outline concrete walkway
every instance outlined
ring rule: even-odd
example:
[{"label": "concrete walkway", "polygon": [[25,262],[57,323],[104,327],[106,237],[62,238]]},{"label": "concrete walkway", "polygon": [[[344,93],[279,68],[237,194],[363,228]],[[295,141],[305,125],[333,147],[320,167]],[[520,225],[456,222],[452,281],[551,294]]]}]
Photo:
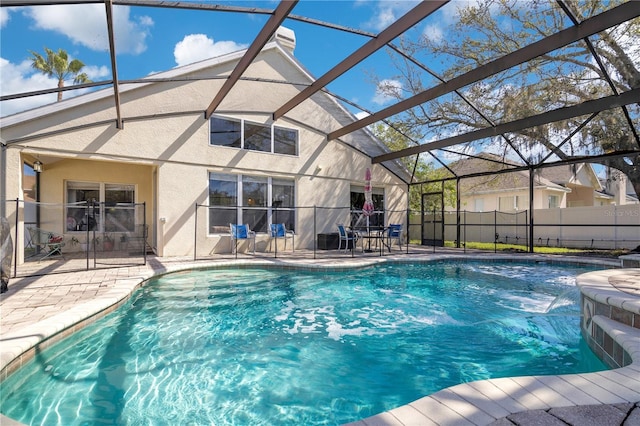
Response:
[{"label": "concrete walkway", "polygon": [[[574,375],[494,379],[457,385],[417,400],[409,404],[351,424],[355,426],[392,425],[559,425],[594,426],[609,425],[640,426],[640,295],[640,270],[611,270],[612,279],[602,278],[597,284],[625,299],[639,316],[637,328],[621,326],[620,343],[635,361],[624,368],[597,373]],[[245,264],[264,265],[296,265],[315,268],[343,266],[360,266],[392,260],[417,261],[447,258],[532,258],[548,262],[558,258],[539,255],[514,255],[441,253],[359,258],[349,256],[319,259],[313,259],[312,252],[301,252],[279,259],[248,257],[239,260],[197,261],[186,259],[151,257],[146,265],[75,272],[54,273],[50,270],[46,275],[11,279],[8,293],[0,295],[0,380],[4,378],[32,356],[36,347],[42,348],[84,326],[89,318],[105,314],[118,306],[145,280],[155,275],[199,267]],[[606,269],[618,264],[609,260],[588,259]],[[0,417],[0,425],[10,424],[9,419]]]}]

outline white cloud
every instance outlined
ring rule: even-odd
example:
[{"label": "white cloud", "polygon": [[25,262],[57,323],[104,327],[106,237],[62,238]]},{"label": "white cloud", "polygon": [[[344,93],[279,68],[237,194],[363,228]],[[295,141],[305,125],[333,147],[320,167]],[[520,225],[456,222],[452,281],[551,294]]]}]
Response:
[{"label": "white cloud", "polygon": [[[56,87],[57,83],[54,78],[50,78],[40,73],[31,73],[31,62],[26,60],[19,64],[14,64],[3,58],[0,58],[0,73],[2,76],[2,85],[0,85],[0,93],[3,95],[40,90]],[[8,101],[3,101],[0,105],[0,116],[5,116],[46,104],[55,102],[57,94],[49,94],[24,98]]]},{"label": "white cloud", "polygon": [[126,53],[139,54],[145,51],[147,46],[146,41],[149,34],[150,28],[154,25],[154,21],[148,16],[136,17],[134,21],[130,16],[130,7],[118,7],[114,9],[114,16],[115,26],[114,30],[116,39],[116,48],[119,53]]},{"label": "white cloud", "polygon": [[[107,32],[106,16],[104,4],[84,4],[82,5],[63,5],[31,7],[25,13],[34,20],[36,28],[53,31],[65,35],[75,43],[97,51],[107,51],[109,47]],[[114,28],[116,48],[119,53],[139,54],[146,50],[146,40],[153,22],[150,17],[144,16],[132,20],[130,16],[130,7],[114,7]]]},{"label": "white cloud", "polygon": [[108,67],[104,66],[85,66],[82,70],[82,72],[86,73],[90,80],[94,81],[98,81],[111,76],[111,73]]},{"label": "white cloud", "polygon": [[177,43],[174,49],[174,57],[176,62],[179,66],[196,62],[205,59],[218,56],[246,48],[248,46],[231,41],[221,41],[217,42],[203,34],[192,34],[184,37],[183,40]]},{"label": "white cloud", "polygon": [[401,96],[402,87],[402,83],[400,81],[388,79],[386,79],[379,82],[374,96],[371,101],[379,105],[383,105],[392,101],[397,100],[397,98]]},{"label": "white cloud", "polygon": [[6,8],[0,8],[0,28],[2,28],[6,25],[10,18],[8,9]]},{"label": "white cloud", "polygon": [[[442,15],[443,20],[448,24],[456,22],[459,20],[461,11],[466,9],[478,7],[482,2],[481,0],[455,0],[457,1],[452,1],[446,4],[440,8]],[[495,10],[499,8],[499,2],[495,2],[490,5],[490,10]]]},{"label": "white cloud", "polygon": [[379,11],[370,22],[370,24],[375,30],[380,31],[386,28],[390,25],[397,20],[396,16],[392,7],[385,7],[379,10]]},{"label": "white cloud", "polygon": [[432,41],[438,43],[443,40],[444,36],[443,30],[441,26],[437,24],[430,24],[424,27],[423,36],[427,39]]},{"label": "white cloud", "polygon": [[370,28],[376,31],[382,31],[390,25],[394,23],[397,19],[405,14],[419,3],[419,1],[402,1],[398,2],[380,1],[376,12],[372,18],[365,24],[365,27]]},{"label": "white cloud", "polygon": [[[0,75],[2,75],[2,85],[0,85],[0,95],[4,95],[50,89],[57,86],[57,79],[48,77],[40,72],[33,69],[30,60],[26,60],[18,64],[14,64],[3,58],[0,58]],[[5,116],[44,105],[56,102],[57,98],[57,93],[43,95],[26,97],[7,101],[3,101],[0,105],[0,116]],[[109,70],[105,65],[100,67],[94,66],[85,66],[83,70],[91,80],[96,81],[103,79],[111,74]],[[67,98],[85,93],[90,89],[82,89],[71,92],[64,92],[63,98]],[[68,81],[66,85],[71,85],[73,81]]]}]

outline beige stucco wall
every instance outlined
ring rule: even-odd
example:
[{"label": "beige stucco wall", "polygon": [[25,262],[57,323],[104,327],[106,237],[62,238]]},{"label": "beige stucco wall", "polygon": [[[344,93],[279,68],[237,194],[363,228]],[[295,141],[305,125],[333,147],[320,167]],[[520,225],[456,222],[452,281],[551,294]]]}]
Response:
[{"label": "beige stucco wall", "polygon": [[588,187],[572,184],[566,185],[571,189],[571,193],[567,194],[567,205],[570,207],[580,207],[591,206],[595,205],[595,193],[593,187]]},{"label": "beige stucco wall", "polygon": [[[351,184],[362,185],[366,168],[372,167],[373,186],[385,188],[386,209],[406,210],[406,185],[381,165],[372,165],[369,157],[339,141],[328,141],[319,128],[336,129],[342,124],[322,107],[327,102],[317,96],[295,108],[275,125],[299,130],[299,156],[289,156],[209,145],[209,125],[202,113],[222,84],[222,80],[203,80],[186,83],[166,83],[145,86],[121,93],[124,128],[118,130],[115,125],[115,110],[111,97],[3,129],[3,138],[15,141],[31,135],[40,135],[9,146],[7,177],[8,194],[17,197],[23,161],[36,155],[46,164],[42,177],[42,202],[64,202],[64,180],[92,181],[136,184],[137,202],[148,202],[147,220],[154,226],[159,254],[167,256],[193,255],[194,241],[204,253],[229,250],[228,236],[208,235],[206,216],[198,217],[197,232],[195,206],[208,203],[208,173],[212,171],[236,174],[295,178],[296,206],[304,207],[297,211],[296,226],[297,230],[296,247],[312,247],[314,238],[311,220],[314,205],[329,207],[348,207]],[[270,113],[297,93],[298,87],[290,85],[239,81],[218,109],[220,115],[271,124]],[[293,81],[308,81],[308,77],[289,63],[278,49],[261,54],[245,75]],[[320,220],[315,219],[317,232],[333,232],[340,215],[328,215]],[[220,68],[227,73],[233,67],[225,64]],[[210,69],[197,72],[212,75]],[[106,120],[103,124],[85,125]],[[179,115],[162,115],[180,111]],[[154,183],[154,169],[158,174]]]}]

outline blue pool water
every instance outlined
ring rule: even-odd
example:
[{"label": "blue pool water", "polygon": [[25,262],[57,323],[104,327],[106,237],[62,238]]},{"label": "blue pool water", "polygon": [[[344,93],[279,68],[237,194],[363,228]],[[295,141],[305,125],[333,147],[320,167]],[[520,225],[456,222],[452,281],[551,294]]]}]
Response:
[{"label": "blue pool water", "polygon": [[315,272],[279,269],[223,269],[174,273],[153,280],[137,292],[125,306],[37,355],[31,362],[2,383],[1,413],[27,424],[66,425],[311,425],[340,424],[376,414],[461,382],[507,376],[587,372],[607,369],[582,342],[579,329],[579,292],[575,286],[575,276],[589,270],[581,267],[509,263],[444,262],[428,264],[392,264],[341,272]]}]

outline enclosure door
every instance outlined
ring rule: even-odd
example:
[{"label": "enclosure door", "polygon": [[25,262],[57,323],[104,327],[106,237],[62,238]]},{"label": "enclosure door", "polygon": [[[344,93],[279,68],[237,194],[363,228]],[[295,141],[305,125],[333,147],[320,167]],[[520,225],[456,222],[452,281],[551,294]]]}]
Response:
[{"label": "enclosure door", "polygon": [[443,247],[444,245],[444,192],[422,193],[422,245],[427,245]]}]

